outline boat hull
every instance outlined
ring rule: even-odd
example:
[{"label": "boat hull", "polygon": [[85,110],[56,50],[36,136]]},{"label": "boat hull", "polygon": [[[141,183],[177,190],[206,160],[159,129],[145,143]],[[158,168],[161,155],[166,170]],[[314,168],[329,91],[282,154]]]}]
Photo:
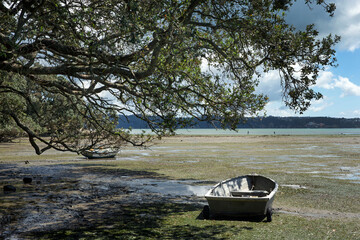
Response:
[{"label": "boat hull", "polygon": [[207,199],[209,206],[211,215],[214,216],[248,217],[262,216],[266,216],[272,213],[272,204],[274,200],[275,194],[278,188],[278,184],[274,181],[268,178],[258,175],[247,175],[226,180],[221,182],[216,185],[206,193],[205,198]]},{"label": "boat hull", "polygon": [[94,154],[90,155],[88,154],[83,154],[83,156],[87,157],[89,159],[104,158],[114,158],[116,155],[116,153],[111,153],[113,154]]},{"label": "boat hull", "polygon": [[94,150],[87,150],[81,153],[84,156],[90,159],[103,158],[114,158],[118,152],[117,150],[109,149],[98,149]]}]

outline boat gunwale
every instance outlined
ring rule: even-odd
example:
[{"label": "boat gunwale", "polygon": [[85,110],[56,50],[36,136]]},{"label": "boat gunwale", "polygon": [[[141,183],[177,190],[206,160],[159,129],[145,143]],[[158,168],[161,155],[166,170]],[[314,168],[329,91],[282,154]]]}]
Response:
[{"label": "boat gunwale", "polygon": [[[268,201],[273,198],[278,189],[278,185],[273,179],[257,174],[246,174],[248,175],[243,175],[227,179],[220,182],[215,185],[205,194],[205,198],[220,200],[222,199],[227,200],[231,199],[255,201]],[[213,190],[222,184],[232,181],[239,178],[254,177],[262,177],[267,179],[271,181],[275,184],[275,186],[270,193],[265,196],[261,197],[253,197],[247,196],[249,197],[231,196],[214,196],[211,194]]]}]

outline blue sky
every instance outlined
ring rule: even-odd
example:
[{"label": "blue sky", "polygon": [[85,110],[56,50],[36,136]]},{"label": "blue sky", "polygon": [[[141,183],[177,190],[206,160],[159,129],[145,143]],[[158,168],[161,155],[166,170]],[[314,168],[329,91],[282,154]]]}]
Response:
[{"label": "blue sky", "polygon": [[[336,3],[337,8],[333,17],[329,17],[323,9],[318,6],[313,6],[311,10],[304,4],[304,0],[298,0],[292,7],[287,17],[288,21],[296,27],[301,29],[308,24],[315,23],[316,28],[320,31],[320,35],[324,36],[330,33],[340,35],[342,41],[336,45],[336,55],[338,67],[325,69],[320,75],[314,90],[321,92],[325,97],[318,101],[314,101],[311,106],[302,116],[317,116],[340,117],[351,118],[360,117],[360,0],[333,0],[327,1]],[[279,77],[276,72],[266,74],[262,80],[258,90],[265,93],[269,96],[270,101],[266,107],[266,114],[274,116],[300,116],[286,107],[281,100],[281,89]]]}]

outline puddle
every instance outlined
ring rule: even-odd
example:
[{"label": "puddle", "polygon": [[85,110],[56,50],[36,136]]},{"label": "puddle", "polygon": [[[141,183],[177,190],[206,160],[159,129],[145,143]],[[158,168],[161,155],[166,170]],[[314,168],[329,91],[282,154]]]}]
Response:
[{"label": "puddle", "polygon": [[178,163],[182,163],[180,164],[185,163],[197,163],[200,161],[196,160],[188,160],[186,161],[175,161]]},{"label": "puddle", "polygon": [[128,185],[132,188],[136,189],[140,192],[148,192],[159,193],[165,195],[182,196],[180,195],[187,196],[204,196],[205,194],[212,186],[195,185],[191,185],[199,182],[193,181],[179,181],[171,180],[163,181],[165,180],[147,179],[130,179],[132,180],[126,181]]},{"label": "puddle", "polygon": [[94,184],[101,186],[102,189],[106,189],[118,187],[125,187],[129,189],[133,192],[142,193],[156,193],[164,195],[179,196],[198,196],[203,197],[205,194],[212,186],[208,185],[199,185],[204,183],[203,182],[192,180],[162,180],[150,178],[133,178],[126,176],[122,176],[118,177],[110,176],[112,177],[104,176],[100,177],[92,174],[87,174],[81,178],[82,186],[88,186]]},{"label": "puddle", "polygon": [[327,167],[328,165],[320,163],[308,162],[302,162],[299,164],[313,167]]},{"label": "puddle", "polygon": [[280,186],[282,187],[286,187],[294,189],[309,189],[306,187],[301,185],[289,184],[284,184]]},{"label": "puddle", "polygon": [[332,178],[344,180],[351,180],[356,182],[354,183],[360,183],[360,173],[353,173],[353,174],[337,175],[333,176]]},{"label": "puddle", "polygon": [[132,150],[121,150],[116,156],[117,158],[121,158],[121,154],[134,154],[139,156],[137,157],[143,156],[147,156],[151,155],[152,150],[134,150],[130,149]]},{"label": "puddle", "polygon": [[312,159],[317,158],[317,159],[334,158],[340,158],[340,156],[331,154],[306,154],[300,155],[301,154],[297,155],[283,155],[278,157],[278,158],[283,159],[289,161],[289,160],[294,161],[301,161],[305,158],[306,159]]},{"label": "puddle", "polygon": [[119,161],[138,161],[145,160],[139,156],[130,157],[126,157],[116,156],[116,160]]},{"label": "puddle", "polygon": [[308,154],[306,155],[296,155],[300,158],[339,158],[341,157],[337,155],[327,154],[318,155],[312,154]]},{"label": "puddle", "polygon": [[[360,168],[358,167],[352,167],[342,166],[342,167],[331,170],[329,168],[328,171],[317,171],[305,172],[311,174],[316,174],[315,177],[324,177],[334,179],[347,180],[351,181],[356,184],[360,184]],[[317,174],[325,174],[328,176],[321,176]]]},{"label": "puddle", "polygon": [[314,150],[320,147],[316,146],[305,146],[303,147],[296,147],[298,148],[294,147],[294,149],[303,150]]},{"label": "puddle", "polygon": [[[334,172],[330,171],[323,171],[317,170],[319,171],[311,171],[305,172],[303,173],[310,174],[331,174]],[[303,170],[302,168],[301,170]],[[305,168],[304,170],[306,170]]]},{"label": "puddle", "polygon": [[335,179],[351,181],[351,183],[358,184],[360,184],[360,174],[358,173],[354,173],[356,174],[345,174],[343,175],[339,174],[335,174],[330,176],[326,176],[314,175],[312,177],[324,178]]}]

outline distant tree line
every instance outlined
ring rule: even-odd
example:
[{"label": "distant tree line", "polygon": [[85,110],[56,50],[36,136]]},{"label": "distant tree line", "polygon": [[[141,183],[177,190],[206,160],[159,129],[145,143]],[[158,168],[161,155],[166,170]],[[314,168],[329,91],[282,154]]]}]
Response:
[{"label": "distant tree line", "polygon": [[[249,118],[244,122],[237,125],[238,128],[360,128],[360,118],[343,118],[321,117],[278,117],[270,116],[268,117],[263,117]],[[133,115],[131,115],[126,117],[124,116],[120,118],[118,126],[120,128],[147,129],[150,126],[144,121]],[[202,121],[196,120],[192,120],[191,128],[211,128],[220,127],[220,125],[217,121],[209,122]],[[153,119],[156,121],[156,118]]]}]

